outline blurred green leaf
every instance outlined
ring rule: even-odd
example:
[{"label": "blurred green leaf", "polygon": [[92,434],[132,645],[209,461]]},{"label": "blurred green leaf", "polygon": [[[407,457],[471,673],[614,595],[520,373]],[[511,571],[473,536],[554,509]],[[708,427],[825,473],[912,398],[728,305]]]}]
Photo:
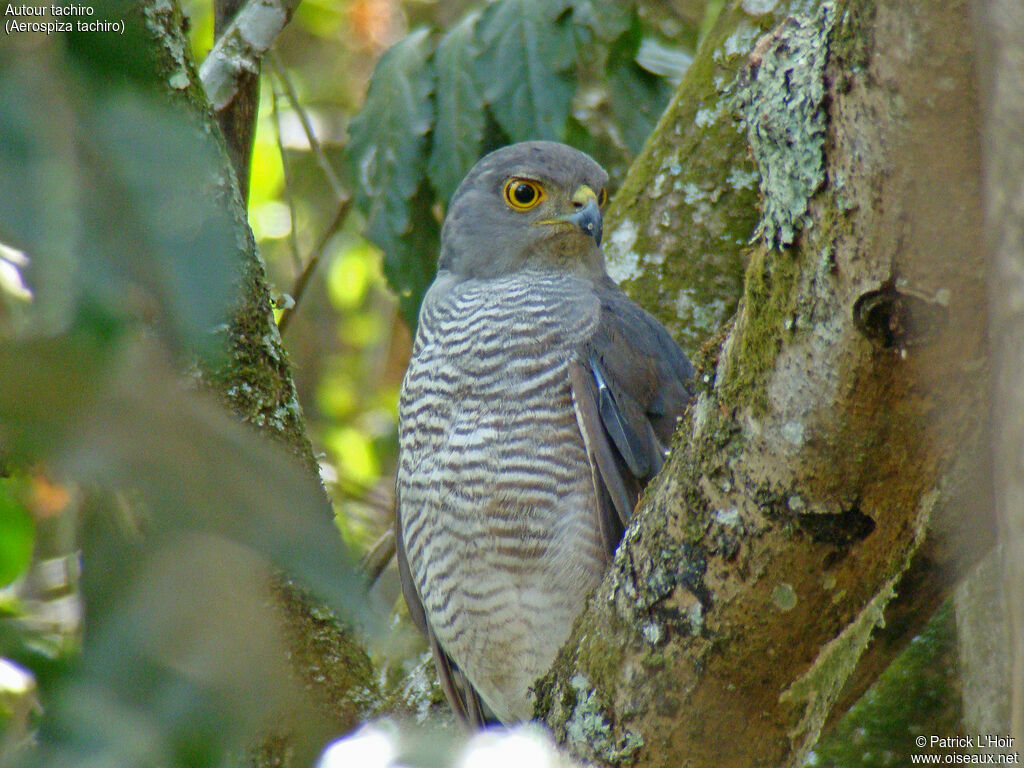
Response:
[{"label": "blurred green leaf", "polygon": [[615,40],[630,27],[631,21],[634,11],[634,3],[595,2],[595,0],[571,0],[575,22],[592,30],[597,37],[609,43]]},{"label": "blurred green leaf", "polygon": [[655,126],[670,98],[672,89],[668,81],[645,70],[638,64],[636,59],[643,37],[644,32],[638,16],[634,15],[631,22],[609,48],[606,69],[607,84],[612,114],[630,153],[638,153]]},{"label": "blurred green leaf", "polygon": [[358,579],[344,567],[353,558],[329,532],[332,514],[316,481],[288,453],[229,416],[216,404],[180,383],[156,349],[144,341],[123,340],[117,349],[91,348],[70,337],[0,345],[0,422],[3,426],[3,444],[15,454],[45,460],[58,472],[79,482],[133,490],[151,513],[146,522],[147,541],[192,530],[227,537],[264,554],[323,595],[343,613],[373,624],[359,591],[350,588]]},{"label": "blurred green leaf", "polygon": [[[229,414],[170,363],[176,353],[217,355],[225,342],[224,326],[239,297],[249,234],[233,203],[225,156],[209,127],[184,98],[153,87],[155,70],[138,6],[119,5],[134,17],[117,45],[131,47],[132,67],[150,67],[146,76],[117,77],[99,35],[67,41],[55,35],[35,45],[0,48],[0,240],[29,255],[27,278],[36,296],[24,335],[0,342],[0,442],[10,463],[40,462],[54,478],[88,488],[93,499],[81,517],[87,626],[81,659],[41,681],[46,709],[38,748],[25,754],[37,766],[203,766],[233,763],[270,727],[301,731],[317,717],[281,721],[299,695],[288,668],[288,647],[268,593],[273,573],[288,573],[369,634],[383,631],[382,612],[371,602],[348,549],[338,538],[320,481],[287,452]],[[4,547],[16,545],[15,526],[0,502],[0,537]],[[0,621],[0,640],[15,645],[19,634]],[[408,196],[414,196],[423,175],[422,160]],[[0,568],[17,560],[0,547]]]},{"label": "blurred green leaf", "polygon": [[434,54],[435,67],[437,74],[436,99],[436,122],[433,133],[433,144],[428,168],[431,182],[437,193],[439,201],[446,204],[467,172],[479,158],[485,123],[483,92],[473,74],[475,60],[479,52],[474,30],[480,14],[473,13],[468,15],[441,39]]},{"label": "blurred green leaf", "polygon": [[[239,253],[238,226],[222,199],[229,194],[222,169],[223,154],[215,138],[181,107],[134,87],[113,88],[101,80],[106,70],[65,71],[66,77],[46,76],[46,54],[31,50],[18,60],[0,61],[10,72],[0,87],[0,209],[6,212],[0,224],[0,239],[27,253],[32,262],[27,277],[37,291],[37,330],[60,331],[83,309],[112,317],[144,319],[153,323],[173,345],[202,354],[213,354],[217,348],[212,329],[225,322],[236,295],[235,280]],[[84,65],[96,64],[96,57],[83,57]],[[93,88],[94,78],[105,85]]]},{"label": "blurred green leaf", "polygon": [[543,0],[503,0],[485,7],[479,23],[481,50],[476,76],[483,88],[486,100],[497,121],[513,142],[534,139],[560,140],[563,136],[575,88],[571,71],[576,55],[576,41],[569,12],[570,4],[564,0],[554,3]]},{"label": "blurred green leaf", "polygon": [[8,585],[24,572],[31,560],[35,531],[33,520],[28,511],[12,492],[8,482],[0,482],[0,587]]},{"label": "blurred green leaf", "polygon": [[91,140],[80,151],[84,157],[83,172],[90,181],[81,202],[84,224],[82,250],[84,288],[103,306],[150,316],[177,343],[207,354],[215,351],[217,341],[211,330],[226,322],[235,303],[237,274],[245,244],[237,238],[238,227],[222,197],[229,194],[222,168],[224,156],[214,137],[182,110],[167,106],[159,97],[124,91],[107,98],[97,98],[80,123]]},{"label": "blurred green leaf", "polygon": [[55,49],[60,40],[48,36],[37,49],[14,56],[13,47],[0,48],[0,118],[0,208],[0,240],[27,254],[31,261],[25,275],[36,297],[30,308],[33,324],[40,332],[65,330],[70,320],[79,291],[76,284],[78,268],[76,252],[81,239],[77,213],[81,182],[73,138],[74,115],[68,102],[67,90],[60,78],[49,76],[53,58],[61,60]]},{"label": "blurred green leaf", "polygon": [[[0,416],[3,444],[18,455],[37,454],[58,478],[129,492],[131,520],[108,503],[87,517],[83,543],[89,626],[78,672],[62,690],[60,705],[48,720],[39,765],[86,765],[88,756],[108,765],[215,765],[229,752],[249,743],[298,697],[290,682],[276,615],[270,610],[266,591],[272,568],[294,575],[341,614],[371,633],[383,633],[383,610],[372,608],[351,554],[342,545],[332,525],[332,513],[316,480],[286,452],[223,412],[219,406],[179,381],[151,340],[123,337],[103,348],[70,336],[0,346]],[[179,751],[202,745],[202,754],[181,758]]]},{"label": "blurred green leaf", "polygon": [[430,95],[433,89],[433,72],[428,62],[431,49],[428,30],[418,30],[392,47],[379,62],[370,84],[364,108],[350,123],[347,166],[356,202],[366,216],[368,237],[384,250],[390,280],[396,290],[407,296],[418,294],[422,286],[417,278],[423,267],[416,262],[436,260],[436,250],[425,253],[410,247],[409,232],[422,223],[414,219],[410,204],[425,178],[428,133],[432,126],[433,110]]}]

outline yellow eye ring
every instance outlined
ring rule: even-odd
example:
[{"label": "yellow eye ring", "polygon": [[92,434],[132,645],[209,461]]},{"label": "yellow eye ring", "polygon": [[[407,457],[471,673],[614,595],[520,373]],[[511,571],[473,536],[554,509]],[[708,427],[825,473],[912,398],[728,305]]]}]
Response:
[{"label": "yellow eye ring", "polygon": [[607,202],[608,198],[607,192],[605,188],[601,188],[598,194],[598,204],[599,208],[603,208]]},{"label": "yellow eye ring", "polygon": [[513,210],[524,211],[532,209],[545,198],[545,194],[540,184],[531,180],[513,177],[506,182],[504,188],[504,198],[506,202]]}]

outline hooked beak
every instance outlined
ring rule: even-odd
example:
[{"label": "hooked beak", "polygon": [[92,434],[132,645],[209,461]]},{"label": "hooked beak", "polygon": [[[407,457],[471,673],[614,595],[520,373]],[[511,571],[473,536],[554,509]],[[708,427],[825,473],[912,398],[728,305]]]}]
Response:
[{"label": "hooked beak", "polygon": [[582,185],[573,195],[572,202],[575,209],[574,213],[536,222],[540,225],[570,225],[584,234],[593,238],[596,244],[600,246],[603,230],[603,219],[596,193],[588,185]]},{"label": "hooked beak", "polygon": [[595,197],[587,202],[573,214],[565,217],[566,221],[575,225],[584,233],[593,237],[596,244],[600,247],[603,230],[603,218]]}]

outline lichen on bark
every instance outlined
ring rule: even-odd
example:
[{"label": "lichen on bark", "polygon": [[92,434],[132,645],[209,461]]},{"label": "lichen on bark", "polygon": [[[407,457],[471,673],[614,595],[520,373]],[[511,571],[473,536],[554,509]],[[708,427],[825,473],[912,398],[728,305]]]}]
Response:
[{"label": "lichen on bark", "polygon": [[[877,625],[896,584],[922,541],[931,511],[942,506],[962,446],[975,438],[983,414],[974,407],[984,382],[971,378],[958,349],[978,349],[985,330],[977,309],[983,300],[976,254],[966,233],[979,228],[970,188],[957,191],[964,231],[955,230],[924,194],[923,179],[936,189],[934,144],[916,142],[917,135],[957,114],[958,163],[971,163],[969,99],[951,85],[943,104],[932,100],[926,82],[970,82],[963,58],[944,54],[950,20],[963,13],[963,4],[926,18],[902,3],[877,7],[867,0],[850,0],[833,8],[819,2],[781,4],[775,11],[828,21],[817,27],[767,14],[755,26],[736,2],[700,54],[679,94],[723,94],[729,81],[715,84],[715,51],[735,50],[737,67],[757,63],[756,41],[771,28],[762,55],[812,58],[810,77],[791,79],[784,100],[806,105],[791,152],[811,154],[808,166],[786,167],[789,197],[769,204],[768,240],[751,249],[742,302],[720,348],[706,355],[698,399],[682,424],[670,459],[648,492],[605,578],[551,672],[540,684],[541,714],[563,738],[582,701],[598,707],[611,745],[631,734],[643,740],[627,757],[586,755],[610,765],[792,765],[808,750]],[[611,246],[626,250],[627,288],[658,312],[665,296],[637,290],[650,264],[667,273],[677,262],[647,258],[643,235],[657,206],[694,213],[676,178],[684,166],[676,154],[682,137],[717,111],[713,105],[682,107],[676,97],[620,193]],[[879,290],[885,296],[877,322],[895,322],[898,332],[873,336],[856,320],[859,301]],[[944,314],[918,311],[948,301],[949,323],[904,336],[903,320],[928,326]],[[765,175],[783,149],[761,146],[758,166]],[[749,92],[751,109],[772,107],[756,100],[782,91],[774,84]],[[946,230],[947,247],[932,248],[936,229]],[[780,233],[793,244],[778,251]],[[745,141],[733,148],[745,157]]]},{"label": "lichen on bark", "polygon": [[743,250],[757,223],[757,170],[746,152],[746,138],[723,97],[745,65],[746,46],[776,22],[774,14],[748,15],[738,2],[731,5],[707,37],[669,105],[614,198],[607,217],[605,254],[610,275],[669,329],[687,352],[691,354],[733,314],[742,289],[745,255]]},{"label": "lichen on bark", "polygon": [[825,181],[824,151],[827,117],[824,102],[825,94],[824,73],[828,52],[828,42],[836,16],[834,3],[826,2],[818,6],[816,15],[793,14],[771,33],[761,38],[750,55],[750,62],[733,90],[734,105],[743,115],[742,123],[760,176],[761,218],[754,236],[764,238],[769,246],[788,246],[793,244],[797,231],[812,222],[807,215],[809,199]]}]

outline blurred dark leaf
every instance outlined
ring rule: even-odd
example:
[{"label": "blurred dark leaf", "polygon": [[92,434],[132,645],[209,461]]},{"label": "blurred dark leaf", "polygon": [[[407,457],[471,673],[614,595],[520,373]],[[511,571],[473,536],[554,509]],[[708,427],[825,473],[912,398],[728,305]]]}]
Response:
[{"label": "blurred dark leaf", "polygon": [[481,53],[475,75],[483,88],[487,103],[502,128],[514,142],[535,139],[561,140],[575,89],[571,70],[576,56],[576,41],[567,2],[545,2],[541,0],[503,0],[485,7],[479,25]]},{"label": "blurred dark leaf", "polygon": [[[423,225],[411,215],[410,204],[425,178],[428,134],[432,126],[433,110],[430,95],[434,87],[432,70],[428,61],[431,49],[428,31],[421,30],[411,34],[393,47],[380,59],[370,84],[364,108],[350,123],[346,163],[356,203],[363,211],[367,221],[367,236],[384,251],[392,286],[403,296],[418,289],[415,276],[421,269],[415,262],[420,259],[435,260],[436,252],[425,254],[410,249],[406,241],[411,229]],[[408,262],[412,278],[407,278],[405,266]]]},{"label": "blurred dark leaf", "polygon": [[655,126],[670,98],[672,89],[668,81],[645,70],[638,64],[636,59],[643,37],[643,29],[638,16],[634,15],[630,24],[609,48],[606,69],[607,84],[612,114],[628,149],[634,154],[638,153]]},{"label": "blurred dark leaf", "polygon": [[[248,549],[219,537],[185,534],[145,548],[145,556],[132,558],[130,564],[100,575],[87,567],[86,596],[108,590],[115,580],[119,599],[89,618],[82,662],[71,684],[59,689],[46,720],[35,765],[208,766],[231,764],[227,756],[243,752],[269,730],[283,726],[282,718],[299,707],[300,693],[289,675],[286,644],[267,598],[268,570],[265,562]],[[109,546],[118,541],[130,553],[130,543],[106,530]],[[287,728],[303,724],[287,722]]]},{"label": "blurred dark leaf", "polygon": [[0,236],[0,240],[19,250],[26,251],[32,260],[25,275],[36,296],[29,310],[35,327],[42,331],[63,330],[69,321],[78,292],[75,283],[78,269],[77,252],[79,241],[77,210],[81,184],[74,149],[74,117],[62,79],[64,63],[58,52],[59,39],[49,36],[39,46],[16,55],[12,45],[0,51],[0,135]]},{"label": "blurred dark leaf", "polygon": [[446,204],[466,173],[479,158],[485,123],[483,93],[472,73],[478,50],[474,29],[480,14],[475,13],[467,16],[441,39],[434,54],[435,69],[437,73],[436,98],[436,123],[433,130],[433,142],[428,171],[439,201]]},{"label": "blurred dark leaf", "polygon": [[271,725],[299,699],[287,672],[287,657],[266,588],[272,570],[284,570],[315,591],[338,613],[372,633],[382,632],[381,611],[374,610],[332,523],[332,513],[316,480],[284,450],[238,422],[175,376],[152,341],[128,336],[104,347],[70,337],[6,344],[0,348],[0,421],[4,446],[46,462],[55,476],[92,486],[125,489],[131,516],[109,504],[87,519],[83,544],[89,627],[78,673],[61,689],[59,706],[47,718],[38,765],[87,765],[91,759],[107,765],[214,765]]},{"label": "blurred dark leaf", "polygon": [[0,348],[0,420],[3,444],[15,453],[46,460],[53,471],[77,482],[132,490],[148,511],[145,521],[145,541],[157,546],[162,537],[197,531],[225,537],[261,553],[326,598],[341,614],[372,624],[375,616],[367,610],[355,573],[345,568],[354,561],[342,546],[332,523],[332,512],[318,483],[288,452],[225,413],[221,407],[177,378],[152,343],[126,338],[117,348],[93,350],[70,337],[7,344]]},{"label": "blurred dark leaf", "polygon": [[32,261],[27,278],[38,291],[38,311],[49,331],[61,330],[82,307],[114,317],[151,321],[174,346],[207,356],[219,348],[210,330],[226,321],[236,295],[235,280],[242,247],[236,235],[238,228],[222,198],[228,194],[218,141],[182,108],[170,107],[164,98],[134,88],[92,87],[93,78],[102,81],[103,70],[76,72],[47,45],[1,63],[13,71],[0,85],[0,209],[7,213],[0,222],[0,239],[27,253]]},{"label": "blurred dark leaf", "polygon": [[[84,20],[96,26],[92,29],[76,30],[64,36],[69,58],[97,76],[96,83],[105,86],[121,87],[132,81],[144,87],[153,86],[157,76],[152,60],[153,49],[148,43],[149,37],[144,26],[147,20],[137,0],[107,0],[92,7],[94,11]],[[113,32],[109,24],[124,24],[124,31]],[[173,7],[168,3],[160,9],[163,13],[174,13]]]},{"label": "blurred dark leaf", "polygon": [[90,139],[79,147],[83,176],[89,180],[82,199],[83,229],[82,265],[83,289],[104,306],[130,310],[131,315],[150,316],[177,343],[210,354],[217,348],[212,329],[225,322],[236,303],[236,281],[245,247],[236,234],[239,228],[223,198],[228,194],[221,150],[213,136],[179,109],[170,108],[157,97],[122,90],[106,98],[97,98],[82,117],[80,127]]},{"label": "blurred dark leaf", "polygon": [[383,271],[388,281],[397,291],[400,312],[411,330],[415,331],[420,304],[435,275],[440,238],[440,227],[433,210],[434,199],[425,179],[415,197],[410,202],[410,214],[416,225],[399,238],[391,251],[384,251]]},{"label": "blurred dark leaf", "polygon": [[[82,517],[83,589],[88,609],[83,653],[72,669],[52,667],[41,676],[46,711],[38,748],[25,756],[39,766],[201,766],[234,763],[267,727],[302,728],[316,717],[284,723],[281,713],[297,711],[297,695],[267,585],[275,571],[293,576],[346,619],[372,634],[384,629],[333,523],[333,514],[317,478],[285,451],[228,414],[169,361],[219,354],[226,340],[225,324],[239,297],[241,269],[249,244],[245,222],[235,218],[225,158],[216,140],[186,102],[146,88],[146,77],[113,77],[101,43],[54,36],[0,54],[0,239],[32,259],[26,276],[35,293],[25,336],[0,342],[0,444],[12,465],[39,462],[55,479],[93,489],[92,513]],[[13,621],[0,621],[0,641],[8,648],[24,638]],[[144,52],[141,27],[132,20],[120,44]],[[410,198],[424,175],[417,170]]]}]

